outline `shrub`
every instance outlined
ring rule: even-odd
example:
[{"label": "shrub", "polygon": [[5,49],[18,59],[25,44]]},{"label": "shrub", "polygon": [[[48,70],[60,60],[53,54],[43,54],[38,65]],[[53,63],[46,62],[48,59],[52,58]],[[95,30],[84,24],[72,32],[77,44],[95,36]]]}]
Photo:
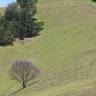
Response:
[{"label": "shrub", "polygon": [[13,40],[14,42],[14,37],[12,32],[11,29],[9,22],[7,22],[3,17],[1,18],[0,19],[0,45],[7,45],[5,44],[9,45],[7,44],[12,44]]}]

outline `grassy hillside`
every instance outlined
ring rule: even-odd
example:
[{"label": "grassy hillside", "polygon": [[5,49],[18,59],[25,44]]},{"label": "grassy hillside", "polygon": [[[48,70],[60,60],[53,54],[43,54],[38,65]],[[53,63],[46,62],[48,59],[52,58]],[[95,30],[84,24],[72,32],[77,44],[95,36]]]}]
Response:
[{"label": "grassy hillside", "polygon": [[[90,0],[39,0],[38,7],[38,14],[36,17],[42,20],[45,24],[44,29],[41,33],[41,35],[35,38],[30,39],[26,39],[24,45],[22,45],[22,42],[18,41],[13,45],[15,46],[10,46],[0,47],[0,96],[6,96],[13,92],[16,92],[11,96],[95,96],[96,92],[96,20],[96,4],[94,3]],[[31,61],[35,64],[42,70],[42,74],[41,77],[37,78],[34,81],[32,85],[27,87],[26,89],[19,91],[18,89],[22,87],[16,82],[9,79],[9,70],[11,65],[14,61],[20,59],[27,59]],[[18,90],[18,92],[14,91]]]}]

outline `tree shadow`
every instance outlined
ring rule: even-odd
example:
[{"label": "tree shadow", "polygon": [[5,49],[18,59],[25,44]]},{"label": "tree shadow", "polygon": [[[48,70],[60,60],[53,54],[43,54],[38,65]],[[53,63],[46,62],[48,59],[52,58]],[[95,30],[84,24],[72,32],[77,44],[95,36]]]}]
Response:
[{"label": "tree shadow", "polygon": [[13,96],[17,94],[18,92],[22,91],[27,88],[34,84],[35,84],[39,81],[41,80],[37,80],[27,85],[26,88],[21,88],[13,92],[6,96]]},{"label": "tree shadow", "polygon": [[36,80],[33,82],[28,84],[27,87],[29,87],[35,84],[41,80]]},{"label": "tree shadow", "polygon": [[96,0],[91,0],[94,2],[96,2]]},{"label": "tree shadow", "polygon": [[5,43],[1,42],[0,43],[0,47],[12,46],[13,46],[13,43],[11,42],[3,42]]},{"label": "tree shadow", "polygon": [[14,96],[14,95],[24,89],[22,88],[19,89],[12,93],[7,96]]}]

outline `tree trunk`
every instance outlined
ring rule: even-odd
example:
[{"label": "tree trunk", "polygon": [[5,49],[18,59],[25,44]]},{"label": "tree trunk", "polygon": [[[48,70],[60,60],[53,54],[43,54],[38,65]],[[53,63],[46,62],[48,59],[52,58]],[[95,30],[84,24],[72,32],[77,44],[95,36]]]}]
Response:
[{"label": "tree trunk", "polygon": [[26,85],[24,81],[23,83],[22,86],[23,84],[23,89],[26,88]]}]

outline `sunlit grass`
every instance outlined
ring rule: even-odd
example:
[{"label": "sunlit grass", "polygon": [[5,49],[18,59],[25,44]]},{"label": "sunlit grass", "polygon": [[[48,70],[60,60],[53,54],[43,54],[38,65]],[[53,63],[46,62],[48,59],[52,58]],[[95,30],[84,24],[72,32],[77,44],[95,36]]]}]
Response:
[{"label": "sunlit grass", "polygon": [[[71,92],[76,92],[83,91],[80,89],[85,89],[86,85],[87,87],[90,81],[91,82],[95,81],[96,77],[96,63],[95,65],[96,59],[96,20],[95,22],[96,16],[96,4],[94,3],[90,0],[40,0],[38,4],[38,14],[35,16],[45,23],[44,28],[45,29],[41,31],[41,35],[35,38],[25,40],[23,46],[22,42],[17,40],[18,41],[14,43],[14,46],[1,46],[0,49],[0,95],[6,95],[17,90],[22,87],[16,82],[9,79],[9,71],[11,64],[15,61],[19,59],[26,59],[31,61],[35,64],[40,68],[42,72],[42,76],[40,77],[39,78],[38,82],[16,94],[16,96],[17,96],[17,94],[21,96],[57,96],[61,94],[67,94],[68,92],[73,93]],[[92,86],[93,90],[95,88],[92,84],[88,87]]]}]

